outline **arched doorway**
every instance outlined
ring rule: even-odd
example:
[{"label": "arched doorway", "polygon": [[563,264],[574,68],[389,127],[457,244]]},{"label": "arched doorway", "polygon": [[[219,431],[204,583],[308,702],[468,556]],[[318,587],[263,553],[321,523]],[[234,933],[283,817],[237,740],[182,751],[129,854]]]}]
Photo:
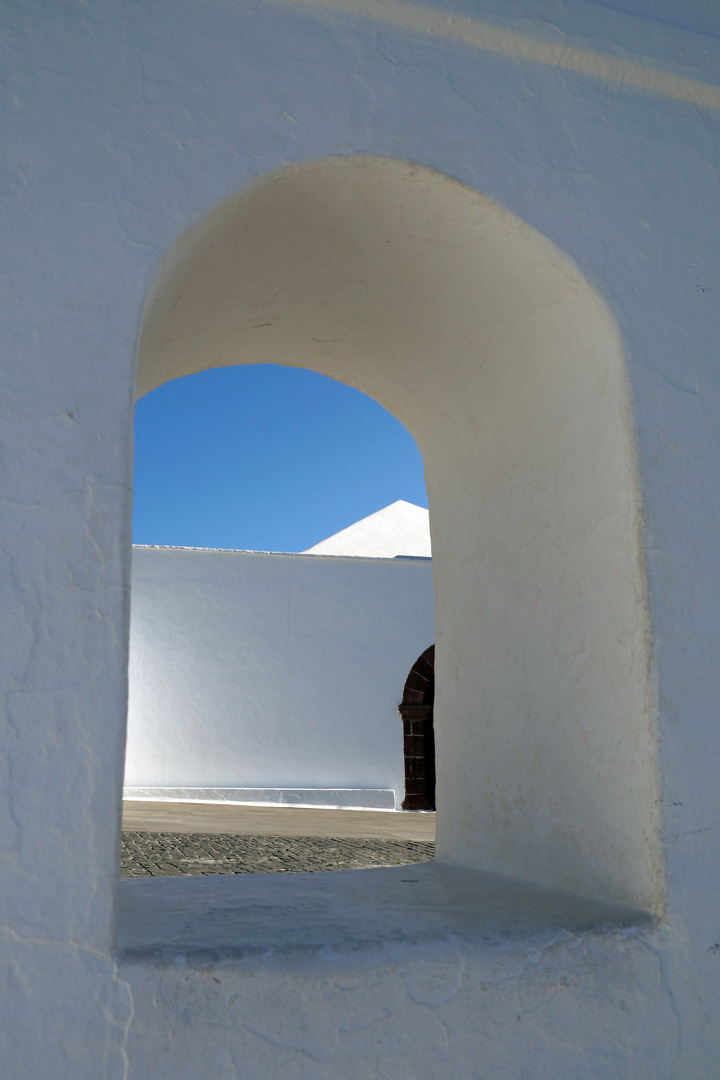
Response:
[{"label": "arched doorway", "polygon": [[435,688],[434,664],[435,660],[435,648],[434,643],[417,658],[406,680],[402,701],[398,708],[403,720],[403,742],[405,773],[405,797],[402,804],[403,810],[435,810],[435,749],[433,715]]}]

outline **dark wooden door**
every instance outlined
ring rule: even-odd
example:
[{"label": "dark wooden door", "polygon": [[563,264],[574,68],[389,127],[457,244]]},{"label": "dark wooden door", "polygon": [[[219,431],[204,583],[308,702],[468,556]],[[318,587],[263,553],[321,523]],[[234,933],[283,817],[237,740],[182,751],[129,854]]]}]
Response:
[{"label": "dark wooden door", "polygon": [[402,702],[398,708],[403,720],[403,733],[405,772],[405,797],[401,807],[406,810],[435,810],[435,754],[433,714],[435,680],[434,675],[434,645],[431,645],[416,661],[406,680]]}]

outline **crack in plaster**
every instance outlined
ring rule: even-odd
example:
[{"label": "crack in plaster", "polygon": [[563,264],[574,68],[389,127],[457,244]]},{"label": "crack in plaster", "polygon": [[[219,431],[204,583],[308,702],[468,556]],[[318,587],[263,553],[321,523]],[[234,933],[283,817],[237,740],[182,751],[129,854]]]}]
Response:
[{"label": "crack in plaster", "polygon": [[668,977],[667,964],[667,955],[645,938],[639,943],[655,957],[658,963],[661,985],[665,993],[676,1024],[676,1032],[675,1036],[676,1050],[674,1059],[668,1072],[669,1076],[676,1076],[676,1067],[680,1059],[683,1047],[682,1036],[682,1019],[678,1005]]},{"label": "crack in plaster", "polygon": [[135,1016],[135,1005],[132,987],[129,981],[120,977],[117,963],[113,960],[113,982],[125,989],[128,1003],[128,1017],[123,1032],[122,1041],[119,1048],[123,1064],[123,1073],[122,1080],[128,1080],[130,1063],[127,1048],[130,1032]]},{"label": "crack in plaster", "polygon": [[720,825],[720,820],[710,825],[696,829],[687,830],[677,833],[673,839],[678,839],[685,836],[696,835],[710,831],[719,827]]},{"label": "crack in plaster", "polygon": [[120,1022],[105,1005],[101,1005],[102,1011],[111,1027],[120,1029],[122,1033],[121,1041],[118,1046],[122,1064],[122,1080],[128,1080],[130,1064],[127,1048],[130,1032],[135,1016],[135,1005],[132,987],[128,980],[122,978],[119,972],[118,964],[110,954],[86,944],[70,939],[52,939],[20,934],[11,925],[3,924],[0,928],[0,933],[4,933],[19,945],[32,945],[36,946],[73,949],[106,962],[112,971],[112,982],[123,990],[127,1006],[127,1017],[124,1022]]}]

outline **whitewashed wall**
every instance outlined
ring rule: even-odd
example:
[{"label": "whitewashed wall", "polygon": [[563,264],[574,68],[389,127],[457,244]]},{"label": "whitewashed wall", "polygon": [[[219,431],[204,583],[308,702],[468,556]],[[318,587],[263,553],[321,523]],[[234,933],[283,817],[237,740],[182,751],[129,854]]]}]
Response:
[{"label": "whitewashed wall", "polygon": [[401,719],[396,709],[412,662],[434,641],[434,606],[431,563],[423,561],[137,547],[133,551],[126,786],[183,788],[392,789],[402,802],[404,785]]},{"label": "whitewashed wall", "polygon": [[[235,1080],[476,1080],[709,1080],[720,1061],[720,723],[720,632],[718,294],[720,287],[720,28],[717,5],[701,0],[514,0],[189,0],[4,1],[2,21],[4,297],[0,318],[2,415],[0,820],[1,1064],[7,1076],[47,1080]],[[662,785],[657,798],[664,908],[657,922],[613,934],[591,921],[567,920],[568,897],[531,894],[542,925],[507,921],[507,905],[483,906],[493,888],[468,872],[463,897],[439,883],[411,908],[417,878],[362,909],[363,872],[323,878],[312,901],[313,933],[286,936],[305,886],[295,875],[263,875],[264,881],[128,881],[141,913],[157,903],[157,942],[191,946],[185,913],[220,925],[211,952],[167,965],[155,947],[127,962],[116,954],[117,858],[125,735],[131,527],[132,411],[141,307],[165,253],[212,206],[287,162],[376,154],[438,170],[509,210],[568,257],[618,326],[631,395],[627,418],[636,435]],[[452,701],[473,701],[495,637],[468,632],[466,584],[505,587],[479,549],[472,560],[456,543],[458,521],[481,536],[485,487],[501,454],[475,469],[477,449],[505,422],[501,413],[459,443],[443,405],[445,362],[455,356],[455,326],[438,341],[437,362],[404,381],[429,438],[471,476],[464,508],[451,507],[436,479],[430,496],[435,564],[448,659],[457,640],[468,661],[439,669],[438,703],[457,735],[439,742],[440,838],[450,856],[484,832],[470,781],[494,767],[480,752],[483,730],[507,752],[494,804],[511,829],[509,852],[528,835],[548,868],[581,865],[588,848],[564,843],[523,795],[537,774],[530,754],[515,784],[505,782],[535,688],[527,685],[527,712],[470,714]],[[374,363],[377,384],[387,352],[362,348],[347,361],[349,382]],[[566,794],[571,754],[557,782],[543,747],[540,792]],[[576,671],[570,666],[541,688],[570,694]],[[494,343],[510,346],[516,321],[503,287],[506,322]],[[563,546],[547,544],[543,566],[561,572]],[[412,921],[423,904],[438,915],[434,931]],[[593,637],[576,636],[581,662],[596,655]],[[448,292],[442,285],[423,304],[429,318]],[[376,313],[394,308],[381,288],[372,293]],[[350,275],[336,280],[338,294],[364,285]],[[510,292],[527,309],[526,276]],[[488,262],[504,273],[503,245]],[[341,217],[331,222],[338,244],[344,237]]]}]

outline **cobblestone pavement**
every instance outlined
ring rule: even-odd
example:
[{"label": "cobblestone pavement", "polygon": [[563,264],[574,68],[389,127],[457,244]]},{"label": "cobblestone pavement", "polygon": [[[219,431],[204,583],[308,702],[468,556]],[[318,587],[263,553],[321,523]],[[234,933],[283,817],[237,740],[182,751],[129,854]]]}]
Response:
[{"label": "cobblestone pavement", "polygon": [[411,864],[429,861],[435,856],[435,844],[427,841],[376,839],[258,836],[254,835],[149,833],[135,831],[122,833],[121,854],[121,877],[132,877],[262,873],[312,872]]}]

